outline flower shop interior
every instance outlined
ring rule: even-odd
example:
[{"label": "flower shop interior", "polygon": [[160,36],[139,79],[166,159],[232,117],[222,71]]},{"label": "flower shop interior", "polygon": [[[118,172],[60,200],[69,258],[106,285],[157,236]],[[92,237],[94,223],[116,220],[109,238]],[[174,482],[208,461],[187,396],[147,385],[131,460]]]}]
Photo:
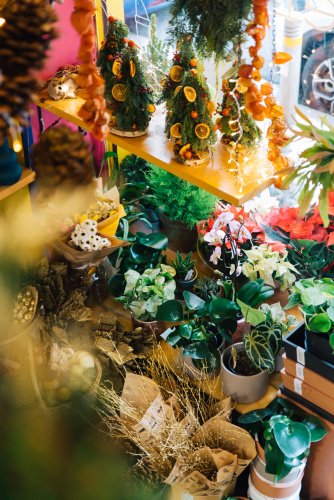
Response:
[{"label": "flower shop interior", "polygon": [[0,498],[6,500],[238,500],[334,500],[334,113],[334,0],[0,0],[0,422],[1,450]]}]

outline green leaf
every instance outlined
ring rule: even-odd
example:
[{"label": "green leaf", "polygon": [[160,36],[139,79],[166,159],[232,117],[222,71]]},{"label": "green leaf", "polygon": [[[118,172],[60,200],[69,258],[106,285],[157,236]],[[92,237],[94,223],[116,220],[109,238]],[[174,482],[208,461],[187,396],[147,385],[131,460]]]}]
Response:
[{"label": "green leaf", "polygon": [[334,323],[334,304],[332,303],[328,309],[327,308],[327,312],[326,310],[328,316],[330,320]]},{"label": "green leaf", "polygon": [[266,336],[262,333],[255,330],[251,330],[250,334],[245,334],[243,337],[243,342],[245,350],[250,361],[252,365],[262,371],[267,371],[270,373],[274,370],[275,360],[274,354],[268,341]]},{"label": "green leaf", "polygon": [[161,251],[166,249],[168,245],[168,239],[164,234],[160,233],[152,233],[147,235],[147,234],[139,232],[137,232],[136,235],[137,241],[142,245],[149,248],[157,250],[161,250]]},{"label": "green leaf", "polygon": [[252,308],[238,299],[237,298],[237,302],[241,310],[241,312],[246,321],[248,321],[252,326],[256,326],[260,324],[261,323],[265,322],[266,318],[266,314],[264,312],[260,311],[257,309]]},{"label": "green leaf", "polygon": [[135,243],[130,247],[129,254],[129,255],[132,261],[137,264],[143,264],[151,261],[156,252],[154,249],[145,246],[139,243]]},{"label": "green leaf", "polygon": [[331,333],[329,337],[329,340],[330,346],[333,351],[334,354],[334,333]]},{"label": "green leaf", "polygon": [[179,321],[183,320],[183,308],[181,303],[177,300],[168,300],[159,306],[156,315],[156,319],[160,321],[173,322]]},{"label": "green leaf", "polygon": [[270,408],[265,408],[263,409],[255,410],[241,415],[239,416],[238,421],[239,424],[246,425],[256,423],[260,421],[263,421],[265,418],[270,417],[274,414],[274,410]]},{"label": "green leaf", "polygon": [[320,313],[313,317],[312,318],[308,323],[308,329],[315,332],[326,333],[330,331],[332,326],[331,320],[329,318],[327,314],[328,313]]},{"label": "green leaf", "polygon": [[185,324],[180,325],[177,329],[178,334],[183,338],[189,340],[192,338],[193,329],[191,325],[189,323],[185,323]]},{"label": "green leaf", "polygon": [[284,466],[284,454],[280,449],[275,441],[274,437],[270,438],[272,439],[266,440],[265,445],[264,451],[265,455],[266,469],[265,469],[267,473],[277,476],[281,474],[283,470]]},{"label": "green leaf", "polygon": [[193,293],[188,291],[184,291],[183,294],[184,299],[187,307],[190,311],[195,311],[204,309],[205,305],[205,301]]},{"label": "green leaf", "polygon": [[300,422],[291,422],[289,426],[285,423],[278,422],[273,426],[273,430],[276,442],[278,446],[284,455],[289,458],[294,458],[304,453],[309,448],[311,441],[311,433],[308,427],[304,424]]},{"label": "green leaf", "polygon": [[304,305],[310,305],[315,307],[323,304],[327,301],[327,297],[320,292],[320,290],[316,290],[316,289],[312,287],[313,288],[308,288],[304,290],[301,294],[301,299]]},{"label": "green leaf", "polygon": [[328,190],[327,188],[323,188],[320,194],[319,199],[319,211],[324,223],[324,227],[327,228],[329,224],[328,207]]},{"label": "green leaf", "polygon": [[195,342],[197,343],[190,344],[186,347],[183,348],[183,354],[190,357],[194,359],[209,359],[211,358],[211,354],[208,346],[206,342]]},{"label": "green leaf", "polygon": [[286,310],[287,310],[301,303],[301,295],[299,292],[295,292],[291,294],[290,293],[289,298],[287,304],[285,305],[283,309]]},{"label": "green leaf", "polygon": [[211,318],[213,322],[216,320],[224,319],[228,317],[232,318],[236,318],[239,311],[239,309],[235,302],[229,300],[224,298],[213,298],[209,303],[208,310]]},{"label": "green leaf", "polygon": [[323,439],[323,438],[327,433],[327,431],[323,425],[320,419],[315,416],[311,415],[309,415],[303,422],[308,428],[311,434],[311,442],[317,442]]}]

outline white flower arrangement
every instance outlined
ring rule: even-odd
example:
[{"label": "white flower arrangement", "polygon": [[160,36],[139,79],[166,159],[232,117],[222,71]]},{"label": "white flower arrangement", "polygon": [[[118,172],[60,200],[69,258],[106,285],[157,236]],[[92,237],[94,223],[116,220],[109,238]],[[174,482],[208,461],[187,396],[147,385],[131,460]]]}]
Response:
[{"label": "white flower arrangement", "polygon": [[286,250],[282,255],[277,251],[271,250],[270,246],[266,244],[262,244],[249,250],[244,250],[247,260],[242,265],[242,273],[252,281],[258,278],[262,278],[266,284],[275,287],[275,279],[279,282],[281,291],[289,289],[296,280],[295,274],[299,274],[298,270],[287,260],[288,254]]},{"label": "white flower arrangement", "polygon": [[94,251],[103,249],[111,246],[111,242],[106,238],[101,237],[97,233],[97,222],[93,220],[88,219],[81,223],[82,224],[77,224],[71,234],[71,241],[79,248],[84,251]]}]

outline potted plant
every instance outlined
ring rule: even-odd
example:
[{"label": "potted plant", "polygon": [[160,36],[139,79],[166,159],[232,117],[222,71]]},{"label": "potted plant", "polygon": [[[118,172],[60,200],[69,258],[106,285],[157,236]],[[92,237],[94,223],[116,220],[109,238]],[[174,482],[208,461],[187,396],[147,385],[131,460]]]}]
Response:
[{"label": "potted plant", "polygon": [[197,281],[194,288],[194,293],[202,299],[206,301],[214,297],[220,296],[222,293],[222,287],[218,284],[217,279],[205,275],[200,278]]},{"label": "potted plant", "polygon": [[[268,381],[268,374],[275,370],[275,358],[281,347],[282,329],[280,325],[269,321],[270,316],[260,310],[250,306],[237,298],[236,300],[246,324],[250,325],[249,331],[245,331],[242,337],[242,341],[230,346],[224,351],[222,359],[224,392],[229,395],[232,395],[237,402],[242,403],[250,403],[259,400],[266,392]],[[247,296],[242,289],[240,296],[247,299]],[[246,290],[251,291],[250,284],[246,284]]]},{"label": "potted plant", "polygon": [[125,308],[131,311],[134,324],[154,329],[159,327],[156,321],[157,312],[160,306],[166,302],[174,299],[176,286],[174,279],[175,271],[171,266],[160,264],[156,268],[150,269],[146,269],[143,273],[130,269],[124,273],[125,286],[123,294],[116,299],[123,304]]},{"label": "potted plant", "polygon": [[176,300],[167,302],[160,307],[156,318],[163,321],[182,321],[182,323],[168,329],[160,336],[173,347],[181,349],[183,361],[189,375],[200,379],[208,377],[220,371],[221,366],[219,348],[225,338],[229,338],[237,326],[237,316],[239,309],[236,303],[224,298],[212,298],[206,301],[186,290],[183,294],[187,311],[183,313],[181,302]]},{"label": "potted plant", "polygon": [[217,198],[211,194],[158,167],[152,166],[147,176],[147,181],[152,191],[154,197],[153,203],[159,210],[159,214],[162,226],[162,231],[168,238],[168,245],[171,250],[178,251],[185,253],[192,251],[196,248],[197,235],[196,226],[199,221],[208,217],[212,212],[217,201]]},{"label": "potted plant", "polygon": [[176,273],[175,278],[176,285],[178,298],[182,297],[182,293],[187,290],[192,291],[194,287],[197,280],[198,275],[198,271],[195,267],[196,261],[192,259],[192,252],[183,257],[181,253],[177,251],[175,260],[171,260],[171,266],[175,269]]},{"label": "potted plant", "polygon": [[197,226],[198,236],[198,251],[203,263],[213,270],[220,270],[223,274],[224,280],[231,276],[235,277],[241,274],[241,266],[244,256],[244,250],[250,249],[255,241],[256,235],[262,231],[258,226],[251,213],[247,212],[244,208],[237,208],[231,205],[218,202],[210,217],[206,220],[202,220]]},{"label": "potted plant", "polygon": [[269,244],[263,244],[255,246],[248,250],[244,250],[245,259],[242,265],[242,272],[248,279],[252,281],[258,278],[263,278],[266,284],[275,287],[277,282],[281,291],[284,291],[291,288],[296,279],[296,275],[298,272],[294,265],[287,260],[288,256],[288,252],[285,249],[283,253],[272,250]]},{"label": "potted plant", "polygon": [[296,282],[292,290],[288,303],[284,309],[288,309],[299,304],[304,317],[305,323],[305,329],[306,349],[330,363],[334,363],[334,281],[329,278],[318,279],[308,278]]},{"label": "potted plant", "polygon": [[310,449],[311,443],[319,441],[328,433],[320,420],[316,417],[308,414],[285,399],[278,398],[265,409],[255,410],[240,416],[237,422],[253,434],[256,440],[258,455],[252,466],[250,480],[250,490],[255,489],[254,495],[259,493],[273,498],[294,498],[299,493],[304,469]]}]

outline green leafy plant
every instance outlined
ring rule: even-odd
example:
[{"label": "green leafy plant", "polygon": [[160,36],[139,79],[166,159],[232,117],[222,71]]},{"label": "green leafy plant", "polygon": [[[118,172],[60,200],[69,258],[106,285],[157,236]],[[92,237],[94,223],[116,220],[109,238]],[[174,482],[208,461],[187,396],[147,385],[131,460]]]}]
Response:
[{"label": "green leafy plant", "polygon": [[125,178],[127,182],[133,185],[139,185],[139,187],[144,186],[142,187],[146,188],[147,184],[146,176],[152,164],[134,154],[129,155],[125,156],[120,165],[121,173]]},{"label": "green leafy plant", "polygon": [[141,274],[134,270],[129,270],[124,274],[125,282],[124,294],[116,299],[123,304],[125,308],[130,310],[136,319],[144,321],[151,321],[155,320],[159,306],[166,302],[174,299],[176,285],[173,276],[175,276],[175,270],[169,266],[162,264],[154,269],[147,269]]},{"label": "green leafy plant", "polygon": [[295,405],[282,398],[277,398],[269,407],[249,412],[239,417],[238,422],[249,431],[257,438],[264,451],[267,473],[275,475],[276,480],[280,480],[289,474],[294,467],[301,466],[308,456],[311,443],[319,441],[327,434],[327,432],[320,420],[316,417],[308,414],[300,409]]},{"label": "green leafy plant", "polygon": [[301,164],[289,174],[283,182],[282,188],[288,187],[295,179],[300,186],[300,194],[298,199],[300,210],[300,217],[304,216],[310,206],[317,191],[320,187],[319,204],[319,209],[325,228],[329,226],[328,205],[328,193],[334,190],[334,177],[333,173],[334,157],[334,128],[323,118],[322,122],[326,129],[315,127],[310,119],[304,114],[299,109],[295,108],[296,112],[307,124],[296,122],[298,129],[294,131],[297,136],[313,140],[313,145],[302,152],[299,156],[304,160]]},{"label": "green leafy plant", "polygon": [[111,263],[118,273],[123,274],[130,269],[137,271],[141,273],[148,269],[154,269],[161,263],[165,263],[166,260],[165,253],[168,243],[168,239],[163,233],[154,233],[148,234],[137,232],[135,236],[130,236],[126,235],[125,239],[131,242],[130,246],[122,248],[122,252],[116,252],[110,256],[110,261]]},{"label": "green leafy plant", "polygon": [[162,321],[183,321],[181,325],[167,329],[162,336],[169,344],[175,348],[179,347],[183,349],[184,355],[188,356],[195,360],[205,360],[208,367],[216,366],[217,358],[217,349],[223,337],[230,339],[231,334],[236,330],[239,308],[234,302],[223,298],[215,298],[205,301],[189,291],[183,293],[187,311],[183,313],[182,305],[178,300],[174,300],[167,302],[160,307],[156,317]]},{"label": "green leafy plant", "polygon": [[161,210],[172,220],[182,221],[189,229],[193,229],[200,220],[208,218],[214,209],[217,199],[215,196],[160,168],[153,166],[147,175],[147,180],[151,188],[154,198],[153,202],[155,206]]},{"label": "green leafy plant", "polygon": [[195,270],[196,260],[192,260],[192,252],[183,257],[181,253],[177,251],[175,260],[171,260],[171,264],[174,268],[176,272],[176,278],[183,280],[192,279],[194,275]]},{"label": "green leafy plant", "polygon": [[297,305],[301,305],[301,310],[304,316],[305,324],[307,330],[328,336],[329,344],[334,352],[334,281],[329,278],[317,279],[309,278],[296,282],[292,289],[292,293],[289,297],[289,301],[285,307],[285,310]]},{"label": "green leafy plant", "polygon": [[187,32],[193,34],[194,43],[201,56],[210,57],[213,55],[218,59],[222,59],[228,55],[227,50],[231,51],[233,47],[232,42],[239,37],[240,32],[243,28],[243,23],[248,17],[252,4],[251,0],[242,0],[237,3],[233,0],[218,0],[214,2],[208,0],[204,0],[200,2],[195,0],[174,0],[171,9],[171,36],[178,41],[180,34]]},{"label": "green leafy plant", "polygon": [[216,279],[215,279],[205,275],[198,279],[197,283],[194,289],[195,294],[205,301],[210,299],[219,295],[221,291],[221,288]]},{"label": "green leafy plant", "polygon": [[[238,291],[236,291],[233,282],[229,280],[222,281],[224,280],[219,279],[217,283],[223,288],[224,297],[234,301],[238,301],[239,304],[243,304],[250,308],[255,308],[261,304],[275,293],[271,286],[265,284],[263,279],[259,278],[255,280],[247,283],[246,283],[240,287]],[[215,274],[219,275],[223,274],[218,271],[215,271]]]}]

